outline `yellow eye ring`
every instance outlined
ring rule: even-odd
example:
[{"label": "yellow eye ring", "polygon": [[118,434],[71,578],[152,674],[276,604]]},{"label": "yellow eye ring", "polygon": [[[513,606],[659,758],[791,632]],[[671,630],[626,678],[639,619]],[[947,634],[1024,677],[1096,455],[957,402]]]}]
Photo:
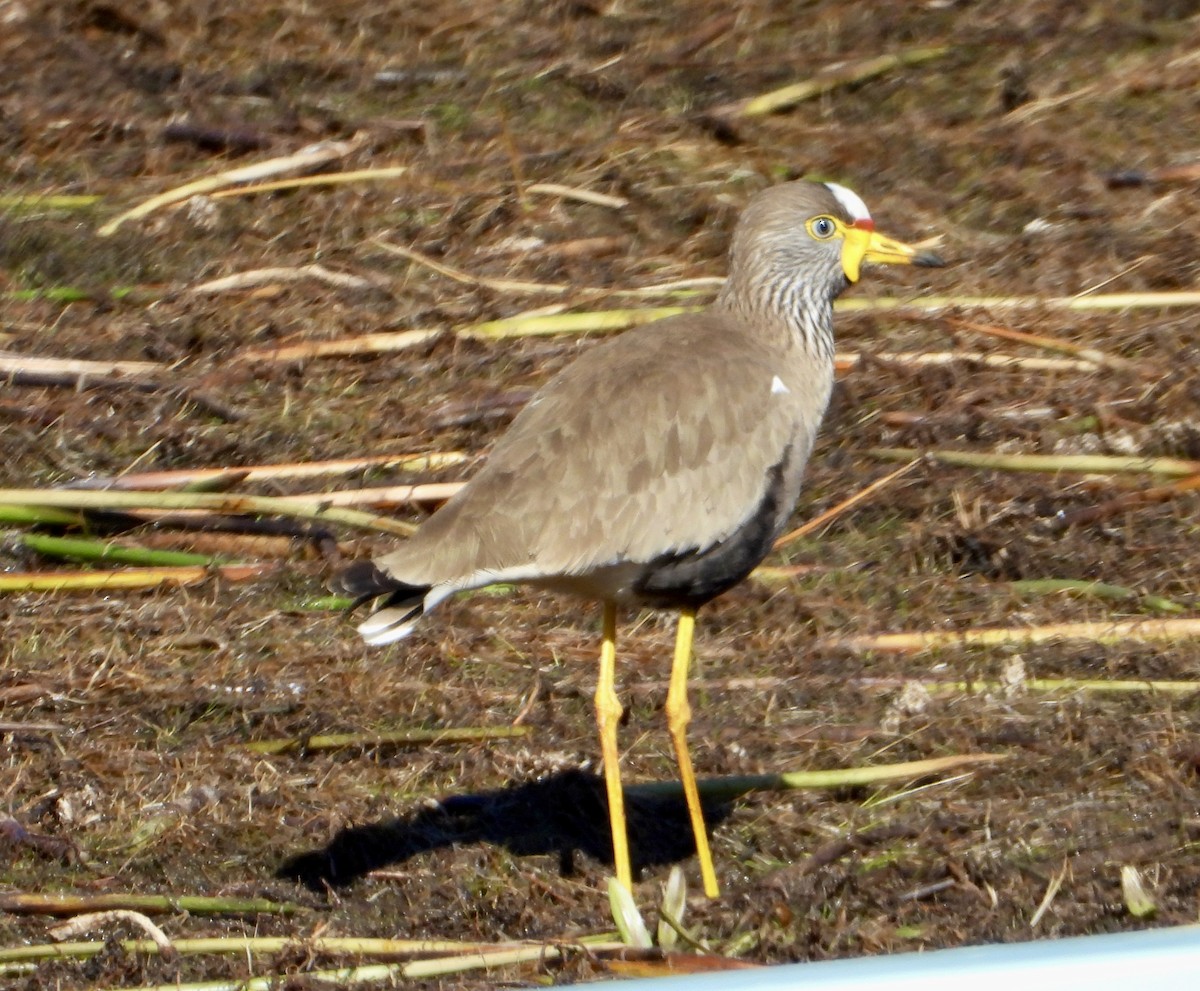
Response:
[{"label": "yellow eye ring", "polygon": [[807,231],[814,239],[823,240],[829,239],[839,232],[839,223],[832,217],[823,215],[810,219],[806,224]]}]

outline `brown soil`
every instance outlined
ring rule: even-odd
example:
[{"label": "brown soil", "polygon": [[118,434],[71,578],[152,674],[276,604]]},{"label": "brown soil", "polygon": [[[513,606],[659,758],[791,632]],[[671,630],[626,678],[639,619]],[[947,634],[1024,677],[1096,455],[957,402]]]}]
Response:
[{"label": "brown soil", "polygon": [[[593,342],[572,337],[483,342],[445,336],[396,354],[237,366],[238,349],[418,327],[450,327],[525,312],[558,298],[462,285],[384,252],[381,237],[483,276],[621,289],[722,272],[727,235],[742,203],[765,184],[809,173],[858,189],[885,231],[911,241],[940,234],[948,269],[871,272],[850,296],[1174,291],[1198,286],[1196,180],[1115,186],[1107,175],[1195,162],[1198,6],[1187,0],[910,4],[751,1],[726,14],[700,2],[405,3],[24,3],[0,5],[0,136],[5,193],[102,193],[96,213],[12,210],[0,217],[0,346],[23,355],[172,362],[170,387],[140,391],[115,382],[0,387],[0,484],[49,486],[123,471],[339,458],[365,453],[460,450],[482,455],[530,390]],[[851,652],[837,641],[855,634],[1157,617],[1154,595],[1195,611],[1200,583],[1196,493],[1129,508],[1063,531],[1054,518],[1163,482],[1144,475],[1021,474],[926,464],[770,563],[806,566],[785,583],[746,582],[700,614],[691,750],[702,776],[850,766],[985,751],[1008,757],[984,770],[886,787],[756,794],[711,811],[722,898],[692,901],[685,923],[715,950],[769,963],[1112,931],[1195,920],[1200,877],[1198,696],[1145,691],[899,690],[902,680],[1200,680],[1200,646],[1192,639],[1154,643],[1071,641],[896,655]],[[252,895],[302,903],[299,917],[162,918],[169,936],[255,934],[558,939],[609,930],[607,844],[591,704],[598,621],[595,606],[522,592],[453,602],[403,646],[368,650],[340,614],[312,606],[337,562],[297,544],[273,579],[144,591],[0,598],[0,817],[0,891]],[[868,453],[881,445],[1033,453],[1100,452],[1200,458],[1200,343],[1194,307],[1097,313],[1040,310],[839,317],[840,348],[870,353],[966,350],[1046,358],[1047,351],[970,332],[956,318],[1060,338],[1128,360],[1121,368],[1037,370],[963,362],[922,369],[874,358],[842,378],[811,467],[797,523],[835,504],[892,468]],[[402,178],[163,209],[102,239],[95,229],[121,207],[205,174],[358,134],[363,147],[337,167],[409,166]],[[661,712],[673,633],[669,616],[624,617],[625,782],[670,780],[675,773]],[[28,988],[133,985],[249,974],[246,959],[130,957],[113,948],[93,962],[56,962],[14,978]],[[257,756],[246,742],[305,734],[508,724],[519,719],[532,735],[500,742]],[[935,44],[948,52],[763,118],[732,118],[719,109],[847,60]],[[671,862],[699,885],[681,808],[635,802],[632,833],[643,875],[636,894],[651,919]],[[379,293],[304,282],[201,297],[188,286],[248,269],[313,264],[379,280]],[[1014,579],[1096,579],[1140,593],[1123,599],[1021,592]],[[1152,921],[1132,917],[1121,894],[1121,867],[1137,867],[1158,908]],[[528,192],[532,183],[555,182],[626,198],[621,210]],[[46,940],[45,917],[0,914],[0,947]],[[598,977],[605,968],[578,955],[549,975],[560,982]],[[10,571],[53,566],[20,548],[16,533],[1,546]],[[379,473],[338,486],[464,477],[470,465],[432,476]],[[73,304],[15,294],[66,287],[83,291]],[[386,546],[347,531],[343,558]],[[322,965],[293,955],[253,971]],[[496,976],[450,978],[445,986],[488,985]],[[539,980],[532,966],[504,979]]]}]

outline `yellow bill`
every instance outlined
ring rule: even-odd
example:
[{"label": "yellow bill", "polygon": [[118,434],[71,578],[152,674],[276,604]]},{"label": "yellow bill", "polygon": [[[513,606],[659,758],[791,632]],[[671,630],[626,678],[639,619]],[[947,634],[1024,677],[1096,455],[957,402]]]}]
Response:
[{"label": "yellow bill", "polygon": [[939,267],[945,264],[937,254],[921,250],[903,242],[886,236],[876,231],[870,221],[860,221],[844,229],[844,238],[841,257],[843,270],[848,280],[852,283],[859,281],[862,262],[914,265],[926,267]]}]

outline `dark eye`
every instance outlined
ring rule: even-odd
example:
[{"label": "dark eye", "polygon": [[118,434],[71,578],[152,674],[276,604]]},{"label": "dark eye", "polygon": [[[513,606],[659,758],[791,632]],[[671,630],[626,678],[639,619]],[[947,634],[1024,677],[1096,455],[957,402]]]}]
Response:
[{"label": "dark eye", "polygon": [[811,221],[810,226],[810,230],[814,237],[825,239],[833,236],[836,231],[836,224],[832,218],[825,216],[820,216]]}]

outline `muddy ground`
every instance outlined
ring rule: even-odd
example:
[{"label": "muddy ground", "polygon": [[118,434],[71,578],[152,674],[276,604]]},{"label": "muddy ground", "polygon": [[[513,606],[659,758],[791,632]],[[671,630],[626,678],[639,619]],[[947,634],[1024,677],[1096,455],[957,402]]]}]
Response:
[{"label": "muddy ground", "polygon": [[[831,177],[861,192],[884,230],[911,241],[940,236],[947,269],[871,272],[849,297],[1174,292],[1198,288],[1196,179],[1118,186],[1108,176],[1196,163],[1200,28],[1196,2],[1007,3],[746,2],[727,12],[700,2],[129,3],[0,3],[2,192],[101,194],[91,212],[8,208],[0,218],[0,345],[19,355],[168,362],[174,371],[148,390],[112,381],[0,384],[0,482],[41,487],[133,471],[452,451],[481,457],[531,390],[596,339],[565,336],[479,342],[447,333],[391,354],[238,363],[244,349],[476,323],[565,302],[559,297],[456,282],[384,251],[380,238],[481,276],[579,287],[578,309],[674,303],[582,294],[720,274],[731,224],[752,192],[793,175]],[[685,923],[716,952],[771,963],[1104,932],[1195,921],[1200,904],[1200,703],[1192,692],[1044,688],[1022,679],[1200,681],[1196,640],[1076,639],[895,654],[850,649],[845,638],[873,633],[1189,617],[1200,604],[1196,493],[1135,505],[1063,529],[1055,519],[1165,482],[1145,474],[1024,473],[926,463],[768,563],[796,568],[790,578],[748,581],[700,613],[691,751],[702,776],[857,766],[968,753],[1003,753],[1004,761],[934,778],[843,790],[756,793],[710,811],[722,898],[692,900]],[[159,917],[169,937],[254,934],[556,940],[609,931],[607,842],[591,706],[598,608],[524,591],[455,601],[403,646],[365,649],[347,618],[319,605],[337,562],[388,543],[347,529],[336,554],[298,541],[254,550],[282,567],[258,582],[0,598],[0,892],[260,896],[304,906],[297,916]],[[1079,312],[1040,308],[839,315],[839,349],[867,354],[968,352],[1061,360],[1072,356],[975,332],[961,321],[1058,338],[1124,361],[1007,368],[964,359],[923,367],[875,356],[841,377],[795,521],[827,509],[893,468],[870,453],[879,446],[1042,454],[1103,453],[1200,458],[1200,335],[1194,306]],[[159,211],[101,239],[97,226],[145,196],[224,169],[355,136],[362,144],[336,168],[409,167],[401,178],[219,200]],[[675,774],[662,714],[673,630],[669,616],[625,616],[621,661],[625,782],[669,781]],[[20,988],[126,986],[319,968],[319,958],[130,957],[113,948],[94,961],[46,963],[11,975]],[[737,117],[730,105],[846,61],[936,45],[945,52],[764,117]],[[517,723],[531,734],[506,741],[255,754],[245,744],[270,738]],[[681,809],[634,803],[639,902],[652,920],[670,863],[699,886]],[[376,281],[374,291],[286,281],[201,296],[188,288],[221,275],[313,263]],[[568,963],[446,978],[446,987],[595,979],[606,965],[574,953]],[[467,477],[476,461],[452,468],[259,486],[263,494]],[[1025,579],[1092,579],[1133,590],[1127,597],[1026,590]],[[0,948],[46,940],[45,916],[2,914]],[[1135,918],[1122,895],[1121,868],[1137,868],[1157,913]],[[556,183],[622,198],[619,208],[530,192],[535,183]],[[16,528],[3,540],[3,569],[56,568],[20,547]],[[19,293],[78,289],[74,302]],[[96,935],[141,935],[120,923]],[[171,546],[209,546],[176,533]]]}]

